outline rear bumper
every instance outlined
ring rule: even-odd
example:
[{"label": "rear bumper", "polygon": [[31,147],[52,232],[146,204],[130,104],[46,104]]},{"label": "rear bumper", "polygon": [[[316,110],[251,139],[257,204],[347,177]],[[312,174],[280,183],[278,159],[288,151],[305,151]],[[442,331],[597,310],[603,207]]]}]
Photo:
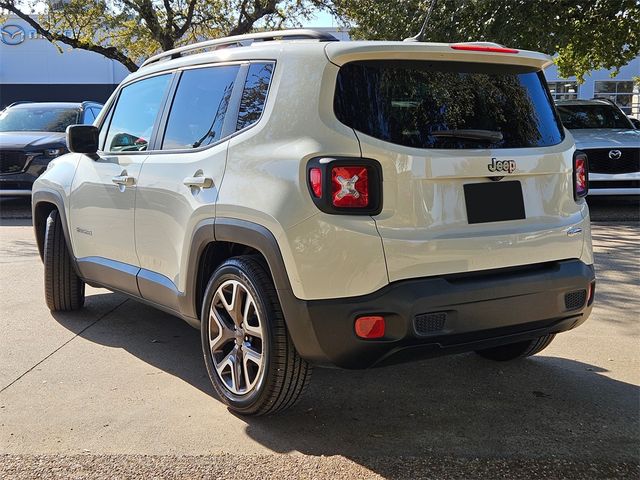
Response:
[{"label": "rear bumper", "polygon": [[[590,285],[595,281],[594,268],[578,260],[568,260],[515,268],[395,282],[370,295],[332,300],[304,301],[292,298],[284,299],[283,306],[295,345],[301,355],[314,363],[329,364],[346,368],[361,368],[439,355],[469,351],[535,338],[545,334],[566,331],[584,322],[591,312],[593,296],[587,298]],[[355,335],[354,324],[356,318],[365,315],[384,315],[386,325],[385,338],[378,340],[362,340]],[[565,296],[574,292],[569,305]]]}]

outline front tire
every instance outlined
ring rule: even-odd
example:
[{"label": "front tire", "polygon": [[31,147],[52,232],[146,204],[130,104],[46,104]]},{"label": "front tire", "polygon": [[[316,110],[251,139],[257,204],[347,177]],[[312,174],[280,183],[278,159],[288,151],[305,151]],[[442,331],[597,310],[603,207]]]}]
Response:
[{"label": "front tire", "polygon": [[485,358],[496,361],[509,361],[534,355],[538,353],[548,346],[555,337],[555,334],[548,334],[533,340],[524,341],[476,351],[477,354]]},{"label": "front tire", "polygon": [[45,297],[48,308],[53,312],[78,310],[83,307],[85,295],[85,284],[77,275],[74,269],[68,247],[65,238],[58,210],[52,210],[47,219],[44,242],[44,279]]},{"label": "front tire", "polygon": [[204,358],[209,377],[218,396],[231,410],[244,415],[261,415],[270,414],[289,408],[297,402],[308,383],[312,367],[298,355],[288,333],[273,283],[267,269],[255,257],[243,256],[228,259],[212,275],[205,293],[201,318],[201,335]]}]

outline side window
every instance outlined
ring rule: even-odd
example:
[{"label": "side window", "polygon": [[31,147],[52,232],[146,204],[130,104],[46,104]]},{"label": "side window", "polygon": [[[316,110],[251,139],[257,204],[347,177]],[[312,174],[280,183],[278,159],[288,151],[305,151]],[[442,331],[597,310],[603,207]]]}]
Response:
[{"label": "side window", "polygon": [[240,130],[249,126],[257,122],[262,114],[268,91],[269,85],[273,70],[273,63],[252,63],[249,69],[241,101],[236,130]]},{"label": "side window", "polygon": [[104,123],[100,136],[103,141],[103,131],[107,128],[103,150],[109,152],[136,151],[142,151],[146,150],[162,100],[171,78],[171,74],[164,74],[135,82],[123,88],[120,94],[114,109],[110,115],[110,121]]},{"label": "side window", "polygon": [[183,71],[173,101],[168,119],[162,146],[162,150],[170,150],[196,148],[214,143],[222,138],[224,121],[236,77],[239,70],[239,65],[201,68]]},{"label": "side window", "polygon": [[84,111],[84,118],[83,123],[86,124],[93,124],[93,123],[95,119],[95,115],[92,108],[86,108]]},{"label": "side window", "polygon": [[90,108],[96,120],[101,110],[100,108],[96,107],[92,107]]}]

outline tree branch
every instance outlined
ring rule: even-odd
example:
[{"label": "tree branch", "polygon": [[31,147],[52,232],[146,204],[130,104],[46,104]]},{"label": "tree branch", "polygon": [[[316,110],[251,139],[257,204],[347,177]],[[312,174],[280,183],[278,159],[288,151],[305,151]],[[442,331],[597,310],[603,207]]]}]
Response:
[{"label": "tree branch", "polygon": [[186,17],[182,27],[181,27],[175,31],[176,38],[181,38],[187,31],[191,27],[194,15],[195,7],[198,0],[190,0],[189,4]]},{"label": "tree branch", "polygon": [[[252,29],[254,24],[260,19],[268,15],[271,15],[277,12],[276,3],[277,5],[277,0],[270,0],[262,7],[260,0],[256,0],[253,11],[250,15],[244,8],[247,2],[243,2],[243,9],[241,10],[241,14],[238,18],[238,23],[229,33],[230,36],[248,33]],[[244,20],[243,17],[242,12],[244,12]]]},{"label": "tree branch", "polygon": [[108,58],[116,60],[123,64],[130,72],[134,72],[139,68],[135,61],[124,54],[114,47],[106,47],[83,41],[63,35],[51,32],[43,27],[29,15],[24,13],[11,3],[7,1],[0,1],[0,9],[4,9],[13,13],[29,24],[38,33],[51,42],[60,42],[68,45],[74,48],[82,49],[98,53]]}]

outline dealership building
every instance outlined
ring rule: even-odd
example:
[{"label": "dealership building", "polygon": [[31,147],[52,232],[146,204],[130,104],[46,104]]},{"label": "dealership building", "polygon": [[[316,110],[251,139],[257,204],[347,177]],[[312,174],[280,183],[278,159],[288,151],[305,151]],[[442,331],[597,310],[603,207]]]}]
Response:
[{"label": "dealership building", "polygon": [[122,64],[93,52],[71,48],[63,44],[59,44],[61,51],[53,44],[38,35],[35,30],[20,18],[10,15],[0,27],[0,108],[16,101],[76,101],[93,100],[103,103],[129,72]]},{"label": "dealership building", "polygon": [[612,100],[628,115],[632,115],[640,119],[640,87],[632,78],[640,76],[640,55],[621,68],[619,74],[612,78],[612,70],[601,70],[593,71],[584,79],[584,83],[579,85],[575,77],[559,78],[555,64],[548,68],[545,73],[550,90],[554,98],[558,100],[605,98]]},{"label": "dealership building", "polygon": [[[115,88],[128,74],[127,69],[120,63],[93,52],[74,49],[60,43],[61,52],[57,47],[38,35],[34,29],[18,17],[8,16],[0,29],[0,108],[16,101],[77,101],[92,100],[104,102]],[[640,94],[638,84],[634,85],[633,77],[640,77],[640,56],[621,68],[616,78],[611,78],[611,71],[603,70],[594,71],[585,78],[585,82],[579,85],[575,78],[558,78],[556,66],[552,66],[545,72],[552,95],[557,99],[587,99],[602,97],[611,99],[628,114],[640,118]],[[344,40],[348,39],[348,33],[334,28],[320,28]]]}]

